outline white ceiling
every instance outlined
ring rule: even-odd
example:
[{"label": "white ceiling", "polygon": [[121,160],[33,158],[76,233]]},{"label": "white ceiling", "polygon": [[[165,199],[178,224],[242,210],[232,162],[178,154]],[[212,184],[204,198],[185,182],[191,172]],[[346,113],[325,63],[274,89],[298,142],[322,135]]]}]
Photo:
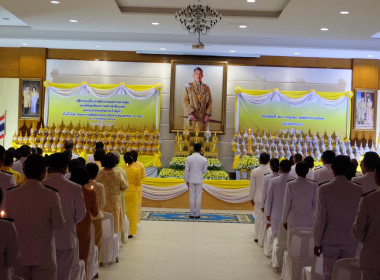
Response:
[{"label": "white ceiling", "polygon": [[[207,36],[202,36],[201,40],[206,46],[204,50],[192,50],[191,45],[197,41],[196,37],[188,34],[174,18],[174,14],[164,14],[173,8],[178,9],[189,4],[188,0],[76,0],[60,0],[61,4],[51,4],[49,0],[0,0],[0,47],[22,47],[23,43],[30,47],[117,50],[134,51],[139,50],[157,52],[174,52],[202,54],[263,55],[350,58],[367,58],[380,59],[380,39],[372,39],[371,36],[380,31],[380,0],[256,0],[256,3],[248,3],[244,0],[225,1],[219,0],[208,0],[207,2],[214,9],[227,12],[222,19]],[[350,15],[340,15],[341,10],[348,10]],[[239,29],[238,25],[247,25],[247,29]],[[69,19],[77,19],[78,23],[70,23]],[[321,31],[320,27],[328,27],[328,31]],[[159,26],[153,26],[151,22],[159,22]],[[229,11],[234,11],[235,16],[230,16]],[[247,15],[248,12],[254,12],[254,16]],[[149,13],[143,13],[146,8]],[[230,53],[231,49],[237,52]]]}]

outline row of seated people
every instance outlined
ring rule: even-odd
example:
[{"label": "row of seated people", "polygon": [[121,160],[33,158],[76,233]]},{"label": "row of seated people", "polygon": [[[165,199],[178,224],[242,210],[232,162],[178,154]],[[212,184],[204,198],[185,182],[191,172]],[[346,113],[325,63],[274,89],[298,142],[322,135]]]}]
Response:
[{"label": "row of seated people", "polygon": [[[380,279],[380,270],[378,263],[380,240],[374,233],[380,234],[380,193],[379,189],[380,179],[380,162],[379,155],[375,152],[367,152],[361,162],[362,177],[356,175],[357,163],[346,156],[341,155],[335,156],[334,151],[328,150],[322,154],[323,167],[313,169],[313,159],[307,158],[303,160],[301,155],[296,154],[292,161],[285,159],[280,162],[275,158],[270,159],[269,155],[265,153],[260,154],[260,166],[252,170],[250,180],[250,197],[254,205],[255,229],[255,236],[254,240],[259,246],[264,248],[264,254],[271,258],[272,266],[275,271],[280,271],[288,255],[287,248],[292,246],[291,242],[301,242],[291,238],[289,234],[306,228],[310,242],[304,245],[309,252],[309,261],[303,265],[311,265],[313,253],[317,258],[323,256],[323,279],[328,280],[332,279],[334,265],[338,260],[348,258],[359,258],[359,265],[363,279]],[[285,277],[287,273],[283,268],[282,279],[301,279],[302,265],[290,273],[290,278]]]},{"label": "row of seated people", "polygon": [[[128,230],[129,237],[133,237],[137,230],[139,195],[141,187],[141,170],[133,165],[138,158],[131,152],[125,154],[124,159],[127,165],[123,168],[117,167],[119,159],[115,153],[98,152],[103,155],[94,163],[87,164],[78,158],[72,159],[73,155],[69,149],[66,153],[58,153],[43,157],[37,154],[31,154],[31,149],[25,145],[18,152],[21,156],[19,160],[14,163],[13,168],[21,165],[21,186],[16,186],[16,171],[12,168],[13,158],[8,170],[0,173],[1,193],[4,197],[4,203],[0,203],[1,215],[0,226],[4,229],[0,232],[6,235],[0,241],[1,256],[6,259],[0,261],[0,279],[10,279],[17,277],[21,279],[81,279],[75,277],[79,259],[84,261],[85,272],[85,279],[92,279],[93,275],[88,273],[88,262],[90,255],[91,240],[96,244],[99,258],[101,256],[104,222],[105,218],[113,217],[112,235],[118,236],[120,241],[127,242],[122,235]],[[0,167],[5,162],[7,155],[15,152],[11,150],[7,151],[0,145]],[[91,239],[91,228],[95,230]],[[125,229],[125,223],[129,223],[129,227]],[[71,169],[67,173],[69,164]]]}]

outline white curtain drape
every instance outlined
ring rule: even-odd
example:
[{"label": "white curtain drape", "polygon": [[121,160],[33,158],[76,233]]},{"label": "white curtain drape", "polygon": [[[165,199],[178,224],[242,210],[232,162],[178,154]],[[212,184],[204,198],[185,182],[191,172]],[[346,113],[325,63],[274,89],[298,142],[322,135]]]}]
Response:
[{"label": "white curtain drape", "polygon": [[[203,189],[213,196],[223,201],[230,203],[243,203],[249,201],[249,187],[242,188],[238,189],[231,189],[221,188],[206,184],[203,184]],[[143,197],[153,200],[166,200],[174,198],[181,195],[189,189],[185,183],[177,185],[168,187],[156,187],[144,184],[142,186],[143,193]]]}]

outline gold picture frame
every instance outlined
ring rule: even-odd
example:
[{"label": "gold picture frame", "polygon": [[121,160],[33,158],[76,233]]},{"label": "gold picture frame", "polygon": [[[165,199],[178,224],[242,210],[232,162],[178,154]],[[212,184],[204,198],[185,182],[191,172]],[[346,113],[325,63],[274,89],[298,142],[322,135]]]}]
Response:
[{"label": "gold picture frame", "polygon": [[373,89],[355,89],[353,109],[353,129],[357,131],[374,131],[376,127],[377,101],[377,90]]},{"label": "gold picture frame", "polygon": [[23,119],[40,120],[42,115],[43,93],[42,78],[20,78],[19,97],[19,119]]},{"label": "gold picture frame", "polygon": [[[184,111],[183,102],[185,89],[192,87],[193,81],[195,86],[195,84],[193,76],[195,68],[200,67],[203,71],[203,78],[202,83],[207,85],[211,93],[211,100],[212,112],[210,115],[210,122],[203,125],[206,128],[208,123],[211,133],[225,134],[226,102],[227,70],[228,62],[224,61],[201,61],[197,60],[191,61],[171,60],[171,77],[170,100],[169,131],[172,133],[183,131],[186,127],[187,117]],[[188,130],[193,130],[190,126]],[[199,128],[201,131],[207,130]]]}]

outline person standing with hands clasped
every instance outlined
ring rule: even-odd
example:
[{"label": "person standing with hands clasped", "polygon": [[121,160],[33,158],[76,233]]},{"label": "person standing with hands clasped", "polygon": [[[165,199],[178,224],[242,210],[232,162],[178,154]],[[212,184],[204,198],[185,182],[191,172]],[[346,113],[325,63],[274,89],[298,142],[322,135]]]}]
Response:
[{"label": "person standing with hands clasped", "polygon": [[203,175],[207,173],[207,159],[200,154],[201,149],[202,147],[200,143],[194,144],[194,152],[191,156],[187,157],[185,168],[185,174],[184,176],[185,182],[189,188],[190,214],[189,218],[200,218],[200,212],[202,192],[203,180]]}]

